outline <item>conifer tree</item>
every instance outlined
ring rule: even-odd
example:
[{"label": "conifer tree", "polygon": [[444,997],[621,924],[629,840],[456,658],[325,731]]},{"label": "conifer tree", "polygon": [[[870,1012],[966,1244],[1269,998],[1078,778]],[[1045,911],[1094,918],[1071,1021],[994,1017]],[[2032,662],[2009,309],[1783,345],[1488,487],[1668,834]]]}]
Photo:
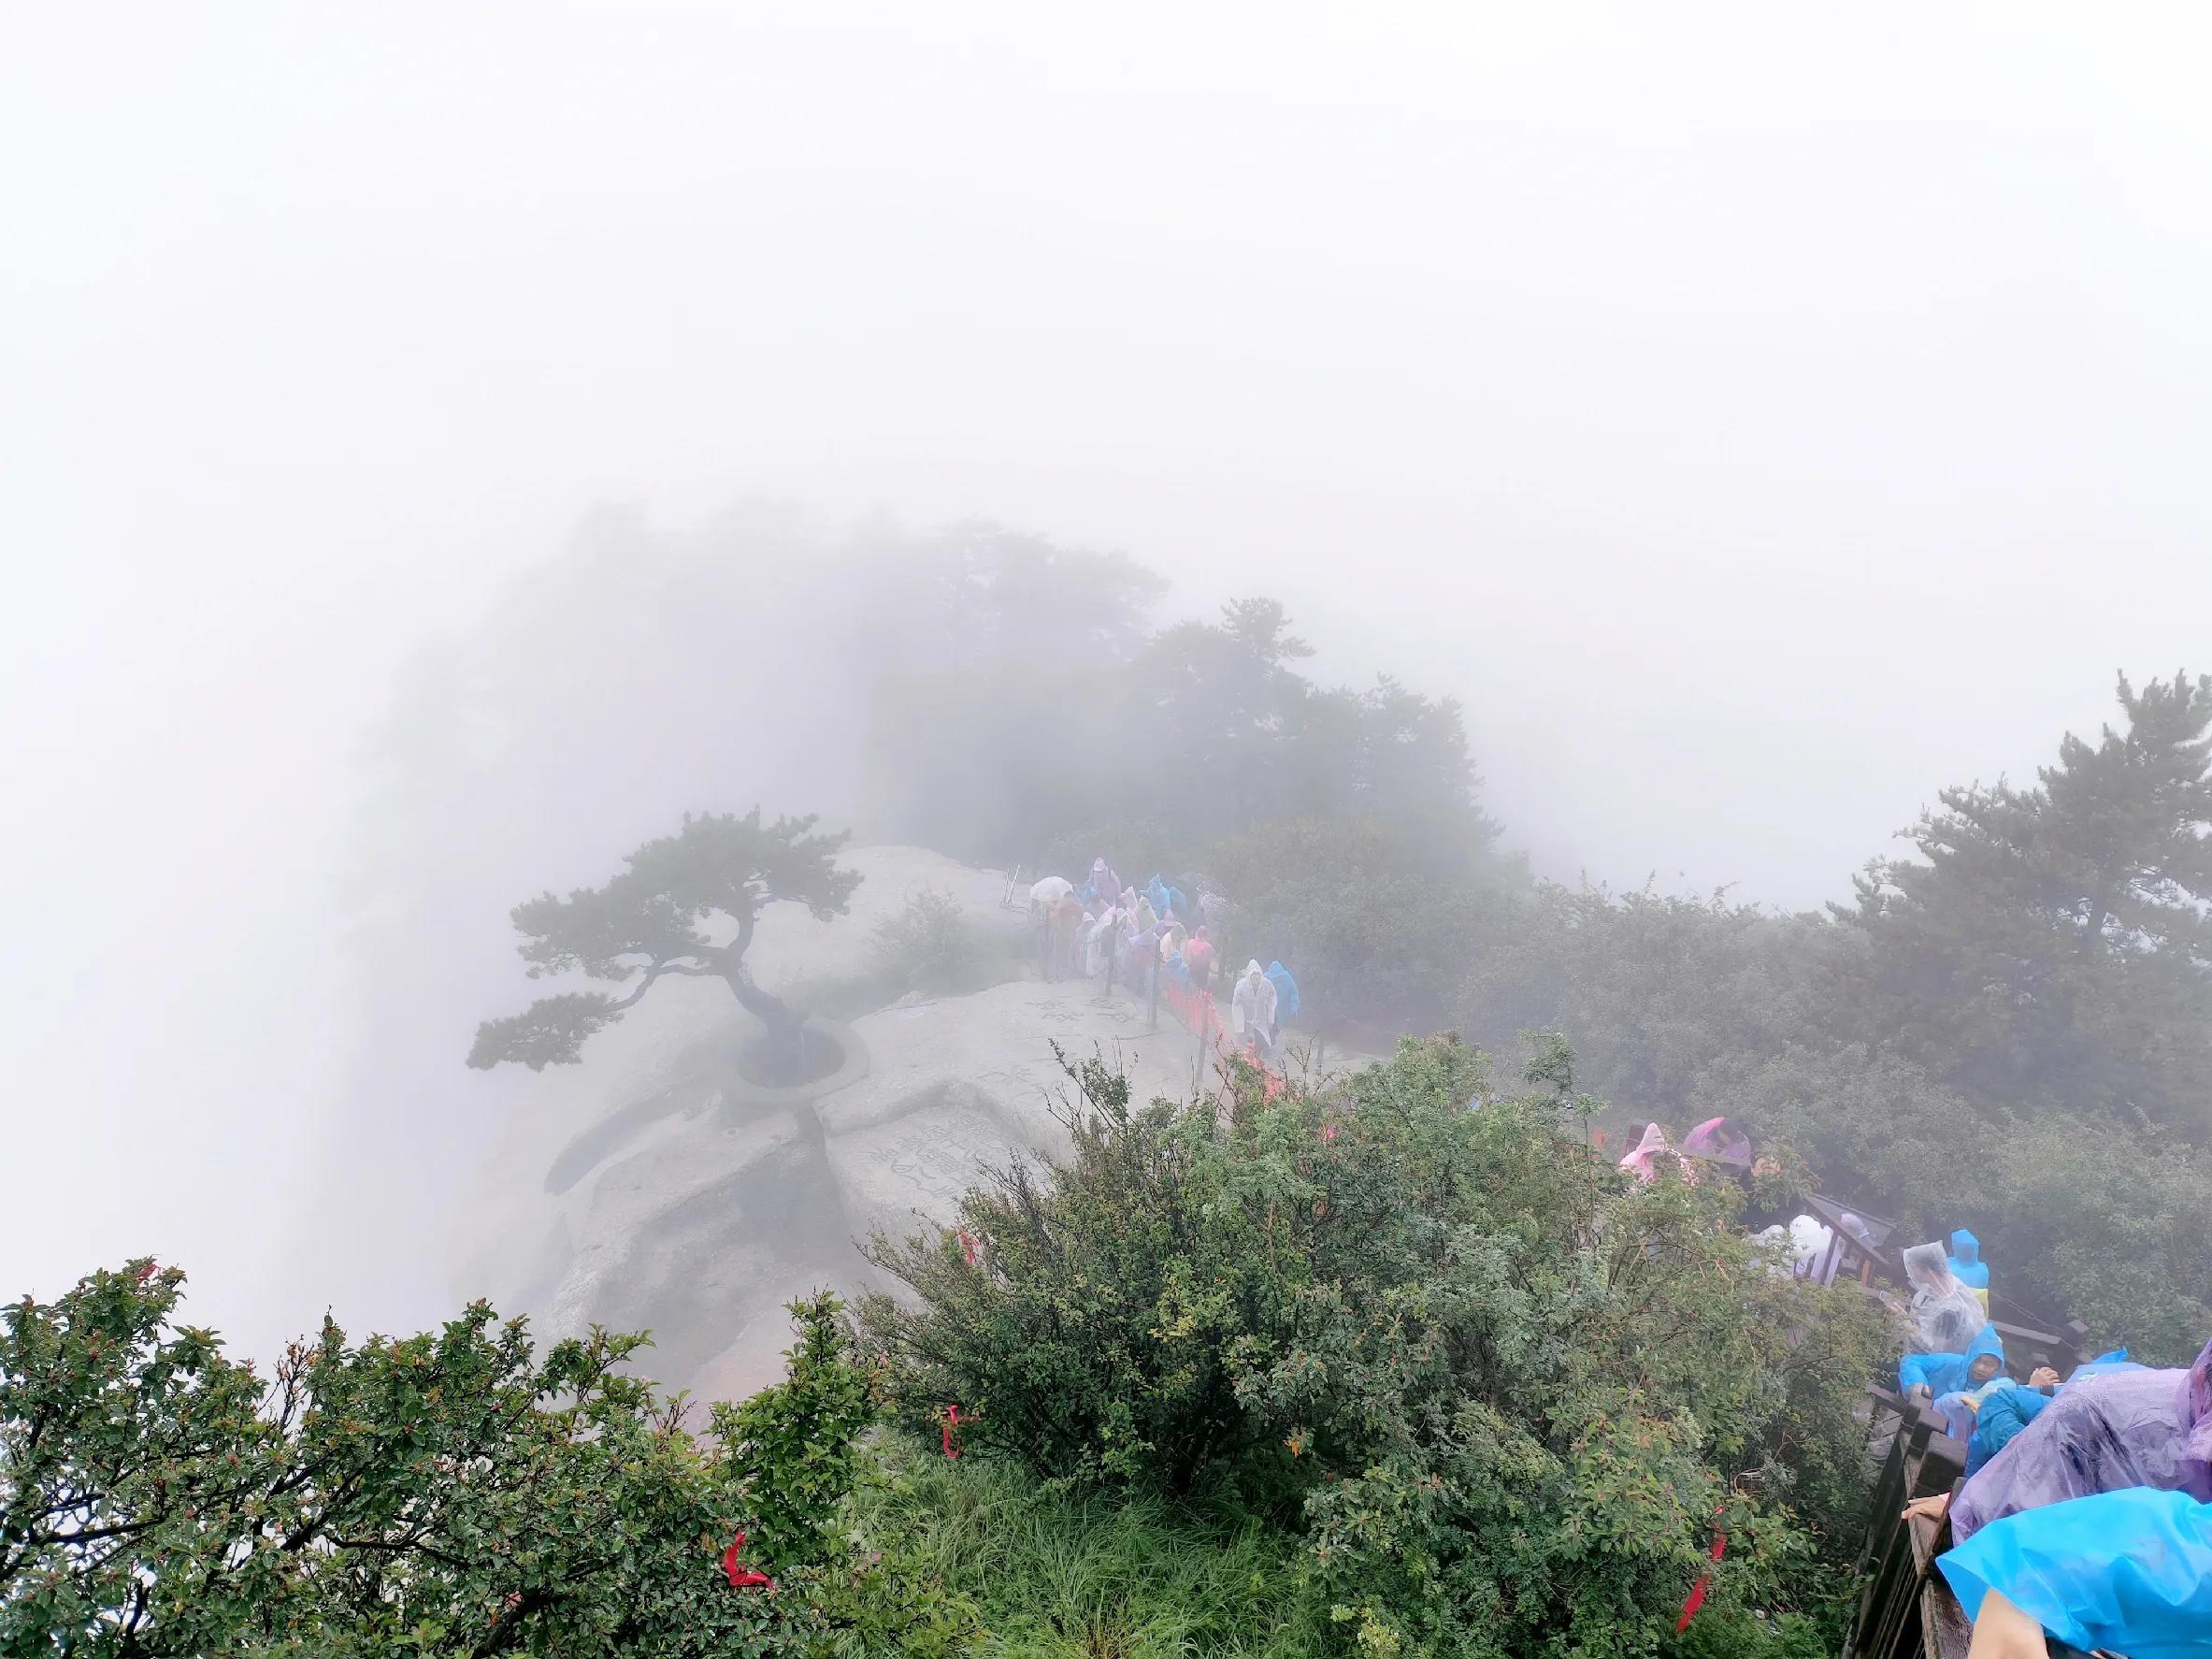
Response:
[{"label": "conifer tree", "polygon": [[1858,1016],[1986,1104],[2040,1104],[2142,1113],[2202,1137],[2212,1126],[2212,676],[2179,675],[2134,689],[2123,675],[2117,686],[2126,729],[2104,728],[2094,743],[2069,733],[2032,789],[1998,784],[1950,788],[1909,833],[1921,858],[1875,861],[1857,882],[1858,906],[1836,913],[1863,930],[1871,947]]},{"label": "conifer tree", "polygon": [[[861,877],[833,862],[846,837],[813,833],[813,816],[763,822],[757,808],[747,815],[686,815],[679,833],[647,842],[626,857],[627,869],[598,888],[578,888],[563,899],[549,891],[516,906],[510,914],[531,977],[571,970],[611,982],[639,981],[626,996],[570,991],[540,999],[520,1014],[481,1024],[467,1060],[479,1070],[515,1060],[532,1067],[578,1062],[582,1042],[641,1000],[663,974],[721,978],[740,1004],[768,1027],[771,1069],[787,1071],[797,1063],[803,1014],[757,986],[745,961],[761,908],[777,901],[803,903],[819,920],[843,914]],[[697,924],[713,915],[729,918],[735,932],[725,944],[713,943]]]}]

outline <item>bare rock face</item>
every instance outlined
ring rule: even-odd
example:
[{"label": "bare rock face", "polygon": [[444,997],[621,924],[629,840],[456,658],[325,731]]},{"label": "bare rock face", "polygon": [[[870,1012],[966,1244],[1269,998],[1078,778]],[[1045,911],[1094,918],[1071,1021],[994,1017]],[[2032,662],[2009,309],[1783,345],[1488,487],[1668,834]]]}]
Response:
[{"label": "bare rock face", "polygon": [[[1153,1030],[1143,1002],[1077,981],[1050,985],[1029,976],[955,998],[906,997],[844,1022],[816,1019],[842,1054],[839,1069],[813,1084],[775,1090],[746,1082],[736,1061],[754,1028],[719,984],[665,980],[645,1002],[593,1042],[582,1065],[545,1073],[488,1175],[474,1248],[477,1284],[497,1283],[548,1337],[601,1325],[654,1332],[646,1370],[710,1399],[740,1395],[774,1378],[789,1333],[782,1304],[819,1285],[850,1292],[869,1281],[856,1244],[877,1226],[893,1233],[949,1218],[983,1166],[1019,1153],[1056,1156],[1065,1135],[1048,1106],[1068,1082],[1053,1051],[1056,1042],[1072,1061],[1097,1054],[1126,1070],[1137,1097],[1185,1096],[1199,1079],[1198,1045],[1163,1007]],[[826,925],[783,906],[765,916],[753,951],[757,977],[801,1006],[816,1006],[826,988],[866,985],[873,966],[873,929],[925,884],[955,897],[970,923],[1002,950],[1008,973],[1016,973],[1027,912],[1000,905],[1006,878],[912,848],[856,849],[847,860],[866,875],[849,916]]]}]

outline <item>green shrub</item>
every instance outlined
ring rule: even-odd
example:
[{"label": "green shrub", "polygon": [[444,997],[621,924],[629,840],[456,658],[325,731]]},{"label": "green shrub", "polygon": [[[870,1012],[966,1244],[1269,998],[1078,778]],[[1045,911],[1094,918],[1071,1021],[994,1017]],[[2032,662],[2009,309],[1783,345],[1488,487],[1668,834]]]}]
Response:
[{"label": "green shrub", "polygon": [[771,1571],[823,1559],[835,1551],[831,1534],[840,1507],[855,1487],[863,1458],[856,1440],[876,1417],[866,1373],[847,1360],[839,1328],[841,1302],[826,1291],[790,1305],[800,1340],[786,1353],[786,1379],[760,1391],[738,1406],[721,1402],[711,1407],[711,1421],[724,1457],[744,1482],[754,1530],[748,1554]]},{"label": "green shrub", "polygon": [[1094,1059],[1075,1072],[1084,1108],[1067,1114],[1076,1159],[1067,1179],[1017,1161],[963,1204],[970,1235],[989,1240],[991,1272],[972,1271],[955,1233],[896,1244],[878,1234],[869,1258],[922,1292],[926,1304],[917,1310],[885,1295],[866,1298],[860,1319],[869,1348],[889,1365],[893,1400],[911,1426],[925,1434],[948,1404],[973,1416],[970,1442],[1009,1451],[1049,1478],[1118,1482],[1185,1493],[1218,1464],[1256,1451],[1270,1436],[1241,1411],[1227,1350],[1290,1330],[1289,1289],[1267,1272],[1236,1231],[1200,1215],[1212,1193],[1194,1176],[1210,1152],[1204,1117],[1161,1103],[1132,1108],[1126,1080]]},{"label": "green shrub", "polygon": [[1814,1607],[1856,1542],[1855,1404],[1889,1352],[1892,1334],[1855,1291],[1827,1292],[1788,1278],[1726,1224],[1733,1197],[1669,1178],[1639,1188],[1591,1155],[1551,1097],[1467,1108],[1484,1075],[1478,1053],[1444,1039],[1413,1044],[1326,1099],[1294,1090],[1270,1103],[1247,1075],[1225,1107],[1130,1106],[1126,1084],[1095,1064],[1078,1070],[1072,1161],[1054,1173],[1015,1165],[967,1200],[957,1231],[874,1247],[874,1259],[913,1291],[912,1303],[870,1296],[859,1317],[896,1415],[919,1429],[957,1402],[978,1450],[999,1450],[1057,1484],[1199,1495],[1302,1530],[1304,1590],[1322,1598],[1343,1640],[1374,1652],[1643,1652],[1667,1625],[1700,1572],[1716,1522],[1732,1539],[1716,1595],[1753,1594],[1767,1608]]},{"label": "green shrub", "polygon": [[1670,1637],[1661,1649],[1665,1659],[1831,1659],[1839,1650],[1839,1640],[1818,1622],[1800,1615],[1786,1614],[1771,1618],[1739,1609],[1715,1608],[1702,1610],[1683,1633]]},{"label": "green shrub", "polygon": [[[719,1450],[683,1431],[682,1401],[663,1401],[624,1364],[644,1339],[599,1332],[536,1352],[521,1320],[500,1322],[480,1303],[435,1333],[351,1344],[334,1324],[289,1349],[268,1379],[227,1357],[212,1333],[176,1322],[183,1275],[145,1262],[92,1276],[50,1306],[28,1297],[7,1307],[0,1375],[0,1652],[476,1654],[777,1656],[953,1652],[973,1617],[902,1564],[855,1555],[830,1525],[859,1470],[852,1439],[869,1417],[862,1375],[840,1350],[835,1297],[794,1305],[802,1332],[787,1381],[748,1408],[718,1410]],[[731,1587],[719,1558],[738,1529],[748,1532],[744,1565],[775,1567],[776,1589]]]},{"label": "green shrub", "polygon": [[873,934],[875,965],[881,977],[902,991],[961,995],[981,988],[990,978],[989,954],[954,896],[935,887],[924,886],[912,892],[899,912],[878,924]]},{"label": "green shrub", "polygon": [[2129,1345],[2133,1357],[2154,1364],[2187,1365],[2212,1334],[2212,1235],[2204,1224],[2208,1194],[2212,1194],[2212,1157],[2166,1132],[2111,1123],[2090,1130],[2062,1118],[2047,1118],[1989,1134],[1960,1218],[1982,1237],[1994,1285],[2066,1313],[2089,1325],[2095,1346]]},{"label": "green shrub", "polygon": [[1420,846],[1411,827],[1373,818],[1327,815],[1257,824],[1208,848],[1207,861],[1238,906],[1227,946],[1232,959],[1283,959],[1298,976],[1307,1010],[1300,1020],[1329,1033],[1359,1029],[1437,1031],[1451,1017],[1451,989],[1463,974],[1470,952],[1489,945],[1503,901],[1493,886],[1475,882]]}]

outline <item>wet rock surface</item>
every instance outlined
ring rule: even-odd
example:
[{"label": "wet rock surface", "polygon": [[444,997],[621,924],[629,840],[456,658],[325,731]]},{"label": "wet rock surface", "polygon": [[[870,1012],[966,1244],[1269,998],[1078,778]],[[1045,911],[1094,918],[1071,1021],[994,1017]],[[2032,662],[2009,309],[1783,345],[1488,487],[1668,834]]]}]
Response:
[{"label": "wet rock surface", "polygon": [[[1186,1094],[1198,1075],[1198,1046],[1163,1007],[1154,1031],[1144,1003],[1080,981],[1054,984],[1023,977],[958,998],[907,996],[838,1025],[847,1062],[814,1084],[775,1090],[746,1082],[737,1059],[757,1028],[712,981],[668,982],[589,1048],[583,1064],[544,1074],[486,1176],[473,1247],[480,1285],[494,1284],[548,1336],[577,1333],[595,1323],[654,1333],[646,1370],[710,1398],[740,1394],[772,1379],[788,1335],[783,1303],[821,1284],[850,1292],[868,1281],[857,1244],[876,1226],[894,1233],[949,1217],[982,1168],[1017,1152],[1054,1156],[1065,1144],[1050,1103],[1067,1085],[1053,1045],[1075,1061],[1098,1054],[1127,1071],[1139,1096]],[[925,883],[949,893],[1014,974],[1027,918],[999,904],[1006,879],[916,849],[869,848],[849,855],[867,877],[849,916],[828,925],[771,910],[754,948],[762,981],[806,1007],[869,981],[873,926]]]}]

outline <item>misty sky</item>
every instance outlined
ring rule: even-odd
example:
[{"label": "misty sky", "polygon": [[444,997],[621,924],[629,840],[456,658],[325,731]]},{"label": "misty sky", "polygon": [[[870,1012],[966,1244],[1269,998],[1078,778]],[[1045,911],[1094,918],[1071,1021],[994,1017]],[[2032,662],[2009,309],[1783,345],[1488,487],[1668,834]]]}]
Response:
[{"label": "misty sky", "polygon": [[2199,481],[2212,352],[2212,123],[2199,88],[2208,25],[2189,7],[1636,6],[607,7],[0,7],[0,663],[5,1054],[0,1293],[54,1292],[95,1263],[153,1249],[194,1269],[198,1310],[261,1345],[321,1312],[265,1290],[304,1215],[297,1172],[354,1030],[335,958],[361,738],[418,641],[474,624],[506,578],[553,550],[594,502],[634,501],[675,526],[756,494],[925,525],[972,512],[1132,554],[1175,579],[1178,612],[1258,590],[1285,598],[1332,676],[1377,669],[1464,699],[1493,807],[1541,870],[1804,904],[1828,897],[1946,782],[2025,770],[2108,709],[2111,675],[2212,664],[2212,505]]}]

